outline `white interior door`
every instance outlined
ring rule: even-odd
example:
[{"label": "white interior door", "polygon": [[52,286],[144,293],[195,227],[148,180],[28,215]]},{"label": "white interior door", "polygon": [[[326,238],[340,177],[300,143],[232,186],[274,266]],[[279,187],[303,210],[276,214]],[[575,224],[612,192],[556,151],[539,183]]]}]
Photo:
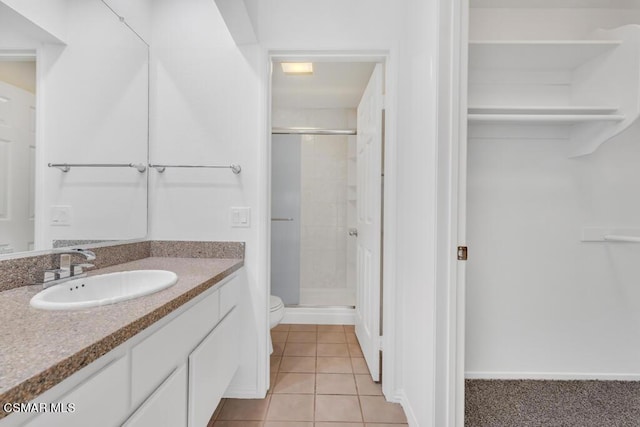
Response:
[{"label": "white interior door", "polygon": [[357,256],[356,261],[357,291],[356,314],[356,334],[374,382],[380,380],[380,322],[381,269],[382,163],[382,121],[383,99],[383,75],[382,64],[377,64],[374,70],[357,109],[357,231]]},{"label": "white interior door", "polygon": [[35,167],[35,98],[34,94],[7,83],[0,81],[0,253],[18,252],[33,249],[34,237],[34,209],[35,189],[34,185]]}]

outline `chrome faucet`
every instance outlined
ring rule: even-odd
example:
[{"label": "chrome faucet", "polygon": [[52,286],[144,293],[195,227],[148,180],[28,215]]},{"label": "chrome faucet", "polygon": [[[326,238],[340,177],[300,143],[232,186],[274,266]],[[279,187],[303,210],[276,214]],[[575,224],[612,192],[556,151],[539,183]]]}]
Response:
[{"label": "chrome faucet", "polygon": [[81,255],[85,257],[86,261],[92,261],[96,259],[95,253],[85,249],[76,248],[72,249],[66,249],[54,252],[60,255],[58,268],[43,270],[36,280],[36,284],[42,284],[44,288],[65,282],[69,280],[86,276],[87,274],[84,269],[94,268],[94,265],[89,263],[71,263],[71,255]]}]

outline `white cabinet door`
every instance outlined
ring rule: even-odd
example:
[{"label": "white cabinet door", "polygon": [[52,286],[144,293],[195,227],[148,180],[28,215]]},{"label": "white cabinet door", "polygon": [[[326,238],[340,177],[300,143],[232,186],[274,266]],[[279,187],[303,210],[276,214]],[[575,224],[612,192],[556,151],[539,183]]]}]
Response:
[{"label": "white cabinet door", "polygon": [[186,427],[187,423],[187,368],[185,363],[174,371],[151,396],[143,404],[124,425],[124,427]]},{"label": "white cabinet door", "polygon": [[44,413],[27,423],[25,427],[111,427],[120,426],[128,411],[128,358],[122,357],[108,365],[60,399],[55,403],[61,403],[64,408],[73,403],[75,411],[66,413]]},{"label": "white cabinet door", "polygon": [[132,349],[132,403],[135,407],[145,400],[162,382],[170,373],[184,362],[190,353],[203,339],[216,324],[219,318],[219,294],[217,290],[160,329]]},{"label": "white cabinet door", "polygon": [[238,309],[233,309],[224,319],[203,341],[189,356],[189,427],[201,427],[206,426],[237,370],[240,351],[239,345],[240,341],[237,336],[239,318]]},{"label": "white cabinet door", "polygon": [[220,318],[223,318],[231,309],[237,305],[239,298],[240,288],[239,279],[234,279],[227,283],[219,290]]}]

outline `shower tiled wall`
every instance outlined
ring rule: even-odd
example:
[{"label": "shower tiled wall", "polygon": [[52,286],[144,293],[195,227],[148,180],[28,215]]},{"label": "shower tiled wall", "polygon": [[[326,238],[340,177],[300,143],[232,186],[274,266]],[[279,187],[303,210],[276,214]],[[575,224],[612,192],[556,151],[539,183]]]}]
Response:
[{"label": "shower tiled wall", "polygon": [[301,288],[346,288],[347,244],[347,136],[330,136],[306,135],[302,138],[301,157],[301,181],[302,185],[301,210]]}]

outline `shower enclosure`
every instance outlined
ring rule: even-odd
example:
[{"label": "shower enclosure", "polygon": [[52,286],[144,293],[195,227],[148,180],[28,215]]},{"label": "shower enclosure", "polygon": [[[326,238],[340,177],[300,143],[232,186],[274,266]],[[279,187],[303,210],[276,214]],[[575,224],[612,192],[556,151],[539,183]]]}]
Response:
[{"label": "shower enclosure", "polygon": [[[349,237],[349,229],[355,220],[355,137],[345,134],[344,130],[325,130],[321,132],[280,129],[272,138],[272,294],[280,296],[287,305],[324,307],[329,306],[353,307],[355,303],[355,254],[354,237]],[[349,111],[341,111],[342,116],[349,116]]]}]

